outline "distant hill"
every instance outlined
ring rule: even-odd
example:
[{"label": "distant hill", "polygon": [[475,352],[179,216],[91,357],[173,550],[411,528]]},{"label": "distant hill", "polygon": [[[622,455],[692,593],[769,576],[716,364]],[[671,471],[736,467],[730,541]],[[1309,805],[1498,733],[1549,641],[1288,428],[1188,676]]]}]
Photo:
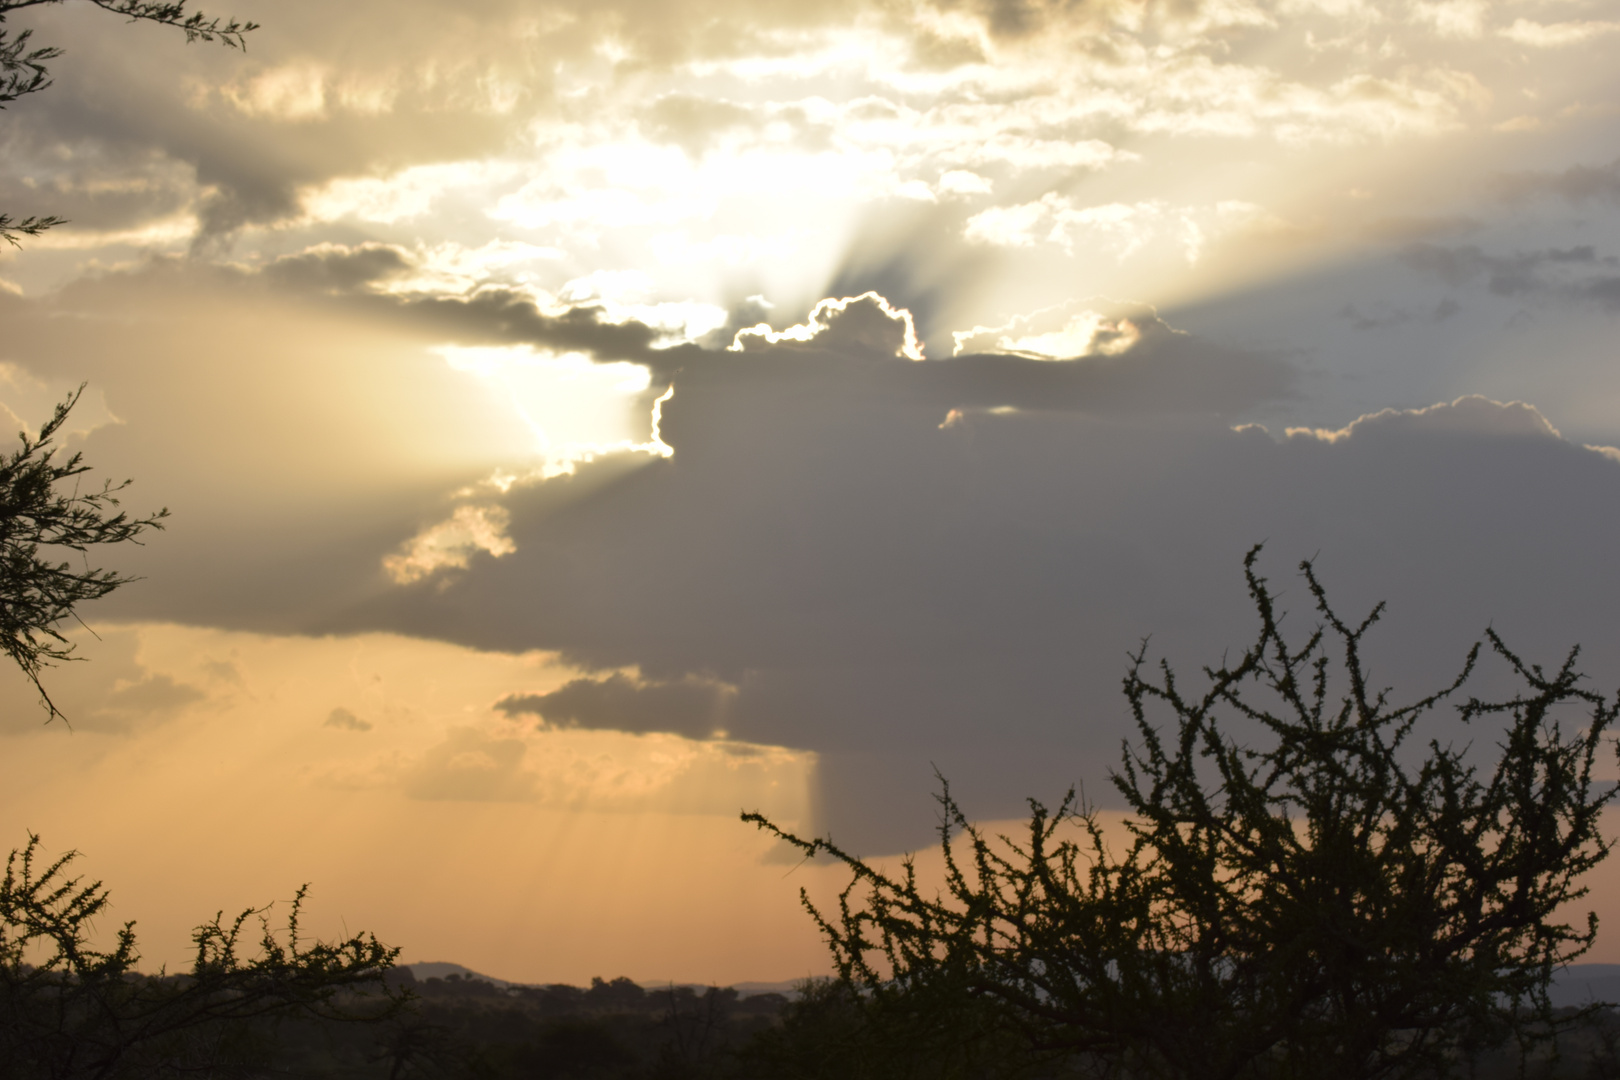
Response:
[{"label": "distant hill", "polygon": [[[1604,964],[1595,963],[1573,965],[1557,973],[1550,994],[1554,1007],[1577,1007],[1593,1001],[1604,1001],[1620,1004],[1620,964]],[[455,975],[463,979],[481,980],[502,988],[524,985],[476,972],[462,965],[448,962],[420,962],[405,965],[418,981]],[[779,982],[742,982],[732,986],[742,999],[771,992],[792,997],[799,980]],[[638,984],[649,990],[661,989],[671,984],[664,981],[649,981]],[[681,984],[700,988],[699,984]]]},{"label": "distant hill", "polygon": [[463,979],[468,979],[486,981],[502,988],[518,984],[476,972],[462,965],[448,962],[420,962],[402,965],[410,970],[417,980],[424,981],[429,978],[445,978],[451,975],[456,975]]},{"label": "distant hill", "polygon": [[[454,974],[464,980],[481,980],[502,988],[526,985],[540,985],[518,983],[486,975],[459,964],[448,962],[419,962],[403,965],[419,982],[431,978],[445,978]],[[741,982],[732,986],[741,998],[773,993],[793,997],[801,979],[777,982]],[[667,980],[637,981],[645,990],[662,990],[671,985]],[[690,986],[698,990],[706,989],[708,984],[682,983],[677,986]]]},{"label": "distant hill", "polygon": [[1556,975],[1550,996],[1554,1007],[1581,1006],[1597,1000],[1620,1004],[1620,964],[1594,964],[1571,965]]}]

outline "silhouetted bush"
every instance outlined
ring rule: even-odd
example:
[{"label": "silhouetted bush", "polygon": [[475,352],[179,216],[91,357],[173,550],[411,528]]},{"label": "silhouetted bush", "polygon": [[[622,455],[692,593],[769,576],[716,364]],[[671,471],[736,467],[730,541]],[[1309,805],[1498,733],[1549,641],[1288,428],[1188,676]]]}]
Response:
[{"label": "silhouetted bush", "polygon": [[[1599,820],[1616,787],[1594,782],[1592,770],[1620,704],[1584,687],[1574,651],[1552,672],[1522,661],[1489,629],[1488,650],[1519,686],[1504,698],[1460,697],[1483,652],[1476,643],[1452,684],[1400,707],[1368,684],[1361,644],[1383,607],[1353,626],[1334,613],[1310,563],[1300,566],[1323,624],[1296,643],[1285,639],[1273,596],[1254,568],[1258,547],[1244,562],[1261,629],[1239,659],[1204,670],[1206,686],[1188,693],[1166,662],[1150,668],[1139,650],[1124,681],[1139,736],[1112,779],[1130,814],[1122,856],[1105,844],[1098,812],[1069,794],[1054,812],[1032,799],[1027,840],[985,836],[942,790],[943,890],[919,881],[910,862],[894,877],[831,844],[787,834],[756,813],[744,816],[812,855],[831,853],[854,873],[833,914],[804,901],[832,947],[864,1058],[897,1077],[921,1060],[938,1076],[1099,1074],[1164,1078],[1369,1077],[1437,1075],[1513,1039],[1515,1062],[1540,1061],[1533,1049],[1586,1017],[1552,1008],[1547,991],[1555,970],[1584,953],[1596,937],[1595,915],[1579,930],[1563,922],[1565,906],[1587,893],[1578,879],[1609,853]],[[1496,742],[1498,755],[1482,769],[1456,747],[1415,737],[1418,721],[1451,700],[1460,719]],[[1233,720],[1261,733],[1266,744],[1246,747],[1225,733]],[[833,1044],[844,1045],[845,1021],[836,1021]]]}]

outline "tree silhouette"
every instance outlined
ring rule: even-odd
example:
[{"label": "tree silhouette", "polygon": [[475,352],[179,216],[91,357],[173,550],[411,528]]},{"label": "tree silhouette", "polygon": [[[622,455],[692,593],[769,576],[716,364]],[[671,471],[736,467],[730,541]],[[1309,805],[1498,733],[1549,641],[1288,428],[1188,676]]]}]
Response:
[{"label": "tree silhouette", "polygon": [[[61,634],[62,625],[79,619],[78,605],[104,596],[134,579],[108,569],[90,567],[85,556],[91,547],[138,542],[145,530],[161,527],[168,510],[134,519],[120,509],[118,494],[131,483],[104,481],[100,487],[82,488],[79,479],[91,470],[79,452],[59,461],[54,441],[83,391],[82,386],[59,405],[34,438],[20,432],[21,448],[0,458],[0,647],[30,679],[47,711],[47,721],[62,715],[41,683],[41,671],[52,662],[73,659],[73,645]],[[80,565],[58,558],[67,551],[80,555]]]},{"label": "tree silhouette", "polygon": [[[1205,686],[1190,693],[1165,661],[1150,668],[1144,643],[1123,681],[1138,733],[1111,779],[1128,809],[1129,841],[1117,855],[1105,840],[1098,811],[1071,792],[1054,811],[1032,800],[1027,840],[990,837],[972,825],[942,783],[943,890],[925,887],[909,858],[895,877],[823,840],[790,835],[756,813],[743,816],[811,855],[830,853],[854,872],[834,914],[804,902],[826,936],[843,982],[888,1030],[959,1047],[1016,1032],[1019,1063],[1089,1065],[1139,1076],[1372,1078],[1446,1072],[1470,1048],[1517,1036],[1523,1049],[1577,1019],[1554,1014],[1547,992],[1554,970],[1584,953],[1596,938],[1596,916],[1577,929],[1562,921],[1564,907],[1587,893],[1578,879],[1609,853],[1599,821],[1616,788],[1593,782],[1592,767],[1620,705],[1585,687],[1573,652],[1553,671],[1523,661],[1489,630],[1449,686],[1402,706],[1369,686],[1361,643],[1384,609],[1353,625],[1335,614],[1310,562],[1300,565],[1323,624],[1294,644],[1283,633],[1275,598],[1255,569],[1258,547],[1245,559],[1245,579],[1261,625],[1257,640],[1234,662],[1204,669]],[[1449,704],[1465,724],[1492,727],[1498,755],[1483,769],[1460,748],[1416,735],[1420,719]],[[1519,687],[1506,697],[1462,696],[1484,655],[1497,658]],[[1234,718],[1262,732],[1264,746],[1243,746],[1222,730]]]},{"label": "tree silhouette", "polygon": [[[300,889],[291,905],[281,941],[259,911],[246,911],[228,923],[218,916],[194,930],[195,961],[184,975],[140,975],[132,922],[118,930],[111,951],[98,951],[88,938],[94,920],[106,910],[109,896],[99,882],[87,884],[64,873],[76,856],[71,852],[39,868],[39,838],[32,835],[25,849],[10,853],[0,890],[0,1074],[20,1080],[218,1075],[247,1066],[263,1055],[267,1026],[283,1020],[378,1021],[395,1013],[405,998],[388,989],[381,978],[399,953],[364,933],[338,943],[302,942],[298,925],[306,889]],[[256,954],[243,956],[244,928],[257,916],[261,932]]]}]

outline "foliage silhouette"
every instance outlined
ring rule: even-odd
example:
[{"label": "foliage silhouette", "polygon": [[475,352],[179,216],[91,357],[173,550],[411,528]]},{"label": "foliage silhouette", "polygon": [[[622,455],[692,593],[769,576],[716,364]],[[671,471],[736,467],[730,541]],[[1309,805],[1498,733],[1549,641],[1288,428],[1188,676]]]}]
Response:
[{"label": "foliage silhouette", "polygon": [[[1489,629],[1450,685],[1403,706],[1369,687],[1361,644],[1384,608],[1353,625],[1335,614],[1310,562],[1300,565],[1323,624],[1295,645],[1283,633],[1275,598],[1255,568],[1258,546],[1244,560],[1247,586],[1261,625],[1257,640],[1234,662],[1204,669],[1207,686],[1191,694],[1164,661],[1150,668],[1144,642],[1123,681],[1138,735],[1111,778],[1129,811],[1123,854],[1110,850],[1098,811],[1071,792],[1054,811],[1032,799],[1027,840],[989,837],[972,825],[941,781],[943,892],[928,889],[909,859],[896,877],[822,839],[800,839],[756,813],[743,816],[812,856],[827,852],[854,872],[832,915],[801,898],[826,937],[842,981],[879,1028],[964,1051],[1003,1032],[1017,1033],[1016,1064],[1153,1077],[1375,1077],[1446,1073],[1472,1048],[1516,1038],[1522,1051],[1582,1019],[1582,1013],[1555,1014],[1547,994],[1553,971],[1587,951],[1597,934],[1593,914],[1579,930],[1561,921],[1561,908],[1587,893],[1577,880],[1609,853],[1599,820],[1616,789],[1593,783],[1592,767],[1620,704],[1584,687],[1572,653],[1552,672],[1522,661]],[[1497,760],[1483,772],[1462,750],[1434,739],[1417,747],[1417,721],[1450,702],[1465,724],[1500,723]],[[1502,698],[1460,697],[1484,655],[1498,659],[1519,687]],[[1222,730],[1231,717],[1262,732],[1266,746],[1242,746]],[[1166,731],[1152,723],[1157,710],[1172,718]],[[1583,712],[1580,731],[1570,731],[1571,711]]]},{"label": "foliage silhouette", "polygon": [[[146,529],[161,528],[167,509],[136,519],[120,510],[118,495],[131,483],[104,481],[99,488],[81,489],[79,479],[91,470],[79,452],[59,461],[54,441],[83,391],[83,386],[58,405],[36,438],[20,432],[21,448],[0,458],[0,647],[31,681],[47,711],[47,721],[63,715],[41,684],[41,670],[52,662],[73,659],[73,646],[61,633],[60,626],[78,618],[78,605],[102,597],[135,579],[114,571],[89,567],[83,558],[90,548],[138,541]],[[81,567],[51,557],[65,550],[81,555]]]},{"label": "foliage silhouette", "polygon": [[[391,1017],[405,999],[381,980],[399,953],[363,933],[336,944],[302,942],[298,927],[306,889],[293,899],[281,941],[260,911],[248,910],[228,923],[218,916],[194,930],[195,960],[185,975],[140,975],[133,924],[124,924],[109,951],[97,950],[88,939],[93,921],[107,909],[108,895],[99,882],[87,884],[65,873],[76,854],[69,853],[41,867],[38,836],[31,836],[27,847],[10,855],[0,887],[0,1054],[4,1075],[20,1080],[218,1075],[244,1070],[263,1055],[275,1023],[282,1020],[375,1021]],[[244,928],[256,916],[261,930],[257,953],[244,956]]]}]

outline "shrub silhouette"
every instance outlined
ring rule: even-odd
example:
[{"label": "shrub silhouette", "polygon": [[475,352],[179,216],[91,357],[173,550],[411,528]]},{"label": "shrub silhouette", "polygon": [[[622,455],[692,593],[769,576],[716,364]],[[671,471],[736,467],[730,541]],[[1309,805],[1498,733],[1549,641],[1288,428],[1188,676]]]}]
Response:
[{"label": "shrub silhouette", "polygon": [[[1592,781],[1592,767],[1620,703],[1586,688],[1573,651],[1551,672],[1520,659],[1489,629],[1447,687],[1404,705],[1369,687],[1361,646],[1384,606],[1353,625],[1335,614],[1310,562],[1300,564],[1322,624],[1295,643],[1283,633],[1274,595],[1256,569],[1257,547],[1243,565],[1260,632],[1237,661],[1204,670],[1204,685],[1191,692],[1164,661],[1150,667],[1144,642],[1123,681],[1138,735],[1111,778],[1128,811],[1128,840],[1117,855],[1105,841],[1098,811],[1071,793],[1053,810],[1032,799],[1027,838],[990,837],[974,827],[941,781],[943,890],[925,887],[910,860],[893,876],[823,839],[800,839],[756,813],[743,816],[812,856],[827,852],[854,873],[834,913],[803,900],[825,935],[841,978],[874,1026],[913,1046],[948,1046],[957,1061],[992,1046],[990,1073],[1089,1066],[1134,1076],[1370,1078],[1446,1072],[1473,1048],[1515,1037],[1524,1048],[1579,1020],[1553,1011],[1547,992],[1554,971],[1592,946],[1596,916],[1575,928],[1559,912],[1587,892],[1578,879],[1608,854],[1599,819],[1616,789]],[[1443,706],[1498,738],[1496,759],[1484,768],[1435,738],[1419,745],[1418,722]],[[1517,691],[1487,700],[1463,692],[1484,657],[1495,657],[1516,680]],[[1222,729],[1233,718],[1262,732],[1264,745],[1242,746]]]}]

